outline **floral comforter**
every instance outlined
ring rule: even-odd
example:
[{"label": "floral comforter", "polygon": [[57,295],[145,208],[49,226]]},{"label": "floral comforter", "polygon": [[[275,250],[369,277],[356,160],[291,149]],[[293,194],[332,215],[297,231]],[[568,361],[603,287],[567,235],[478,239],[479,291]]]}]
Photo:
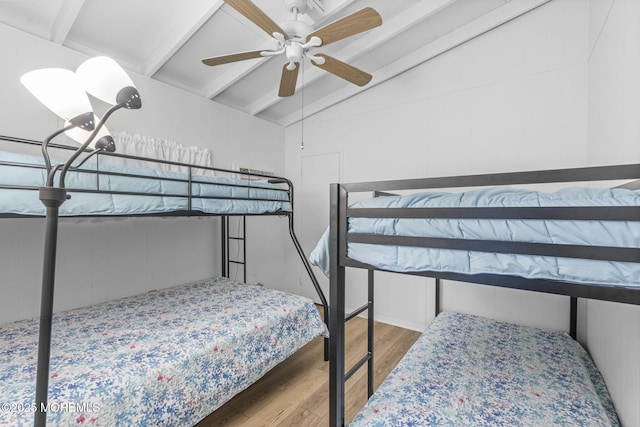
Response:
[{"label": "floral comforter", "polygon": [[[54,315],[49,389],[48,425],[135,426],[189,426],[199,421],[315,337],[326,334],[326,328],[314,304],[308,299],[261,287],[235,283],[223,278],[201,281]],[[0,425],[18,426],[33,425],[38,331],[38,318],[0,325]]]},{"label": "floral comforter", "polygon": [[432,323],[379,388],[350,426],[510,426],[620,426],[602,377],[583,348],[566,334],[540,330],[463,314],[442,313]]}]

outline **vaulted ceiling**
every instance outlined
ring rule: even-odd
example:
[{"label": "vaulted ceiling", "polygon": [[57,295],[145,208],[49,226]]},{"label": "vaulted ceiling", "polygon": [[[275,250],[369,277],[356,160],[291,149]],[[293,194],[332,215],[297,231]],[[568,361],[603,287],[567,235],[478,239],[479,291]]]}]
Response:
[{"label": "vaulted ceiling", "polygon": [[[307,0],[307,12],[297,17],[317,29],[365,7],[371,7],[378,11],[383,21],[381,26],[316,49],[373,75],[371,82],[361,88],[315,66],[305,58],[298,74],[295,95],[279,98],[278,93],[283,65],[287,62],[284,56],[260,57],[222,65],[208,66],[200,62],[203,58],[240,52],[273,49],[276,40],[223,0],[0,0],[0,23],[89,55],[109,55],[129,70],[281,125],[286,126],[364,91],[546,3],[551,0]],[[275,24],[294,19],[283,0],[252,0]]]}]

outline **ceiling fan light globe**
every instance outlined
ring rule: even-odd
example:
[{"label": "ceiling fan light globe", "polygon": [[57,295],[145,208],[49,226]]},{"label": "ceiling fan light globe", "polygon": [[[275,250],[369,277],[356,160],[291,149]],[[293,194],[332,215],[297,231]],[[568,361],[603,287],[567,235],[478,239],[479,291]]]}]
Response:
[{"label": "ceiling fan light globe", "polygon": [[287,59],[292,63],[299,62],[301,61],[304,54],[304,50],[300,44],[297,43],[293,43],[286,46],[286,50],[285,51]]}]

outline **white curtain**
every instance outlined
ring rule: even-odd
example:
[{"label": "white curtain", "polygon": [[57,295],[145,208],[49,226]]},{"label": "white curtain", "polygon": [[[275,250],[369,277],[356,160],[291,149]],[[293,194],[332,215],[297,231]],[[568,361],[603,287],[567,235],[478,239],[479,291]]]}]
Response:
[{"label": "white curtain", "polygon": [[[111,132],[116,146],[116,153],[148,158],[182,163],[186,163],[209,167],[213,167],[213,155],[211,151],[207,149],[193,146],[185,146],[173,141],[160,139],[142,135],[132,135],[125,132]],[[114,158],[109,158],[109,162],[131,167],[153,168],[157,169],[183,172],[187,172],[186,168],[175,165],[147,162],[130,159]],[[198,170],[194,173],[201,174],[214,174],[210,171]]]}]

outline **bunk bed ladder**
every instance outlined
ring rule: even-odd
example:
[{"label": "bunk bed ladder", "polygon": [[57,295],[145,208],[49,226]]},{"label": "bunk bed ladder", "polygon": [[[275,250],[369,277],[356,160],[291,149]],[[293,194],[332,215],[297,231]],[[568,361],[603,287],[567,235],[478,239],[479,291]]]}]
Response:
[{"label": "bunk bed ladder", "polygon": [[[246,216],[237,216],[237,221],[239,221],[237,235],[232,235],[230,228],[230,216],[221,216],[222,250],[222,276],[230,278],[231,272],[231,265],[233,264],[237,266],[236,272],[242,267],[243,276],[242,281],[246,282],[247,278],[246,261]],[[233,259],[230,250],[230,242],[235,242],[235,245],[241,245],[242,250],[237,252],[237,256],[242,259]]]},{"label": "bunk bed ladder", "polygon": [[363,366],[367,363],[367,381],[368,399],[374,393],[373,389],[374,363],[373,359],[374,353],[374,270],[368,270],[368,299],[367,303],[345,316],[345,324],[365,311],[367,312],[367,352],[350,370],[345,373],[344,378],[345,382]]}]

